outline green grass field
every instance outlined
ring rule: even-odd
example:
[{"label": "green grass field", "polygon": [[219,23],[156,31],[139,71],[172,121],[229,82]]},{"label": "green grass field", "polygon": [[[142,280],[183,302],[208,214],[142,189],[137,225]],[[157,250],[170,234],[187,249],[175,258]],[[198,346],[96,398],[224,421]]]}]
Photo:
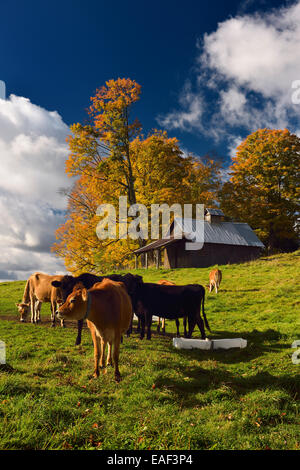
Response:
[{"label": "green grass field", "polygon": [[[199,350],[189,351],[175,350],[171,344],[176,324],[167,322],[167,336],[157,335],[154,322],[152,341],[140,341],[136,332],[128,339],[124,338],[120,356],[121,384],[114,383],[113,368],[98,379],[90,379],[93,368],[93,348],[89,332],[84,329],[82,346],[74,347],[76,331],[70,323],[66,329],[49,327],[50,309],[47,303],[42,310],[43,325],[20,324],[14,303],[21,299],[25,282],[0,283],[0,339],[7,344],[7,364],[0,367],[0,449],[168,449],[300,449],[300,366],[292,363],[292,342],[300,338],[299,282],[300,251],[292,254],[277,255],[250,263],[222,267],[223,279],[219,293],[206,294],[206,311],[212,330],[211,338],[241,337],[248,340],[247,349],[209,352]],[[196,282],[207,285],[209,269],[156,270],[138,271],[146,281],[156,281],[163,278],[182,284]],[[198,329],[192,337],[200,337]]]}]

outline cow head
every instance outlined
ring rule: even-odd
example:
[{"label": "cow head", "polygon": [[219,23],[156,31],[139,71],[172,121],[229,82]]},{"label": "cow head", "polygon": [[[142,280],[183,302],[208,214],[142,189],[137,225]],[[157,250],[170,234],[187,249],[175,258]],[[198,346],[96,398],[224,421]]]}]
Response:
[{"label": "cow head", "polygon": [[81,320],[85,315],[87,308],[88,295],[87,290],[80,282],[79,284],[75,285],[73,290],[64,303],[64,304],[59,306],[56,314],[59,320],[65,320],[63,319],[74,320]]},{"label": "cow head", "polygon": [[127,275],[122,276],[122,282],[125,284],[126,288],[127,291],[130,296],[134,296],[135,292],[138,290],[139,286],[143,283],[143,279],[142,276],[136,275],[134,275],[130,273],[126,274]]},{"label": "cow head", "polygon": [[59,288],[60,292],[61,302],[58,303],[64,303],[72,291],[76,283],[76,279],[72,276],[67,275],[63,277],[61,281],[55,280],[51,283],[53,287],[58,288]]},{"label": "cow head", "polygon": [[30,303],[16,303],[16,306],[20,315],[20,320],[21,322],[25,322],[28,314],[29,313]]}]

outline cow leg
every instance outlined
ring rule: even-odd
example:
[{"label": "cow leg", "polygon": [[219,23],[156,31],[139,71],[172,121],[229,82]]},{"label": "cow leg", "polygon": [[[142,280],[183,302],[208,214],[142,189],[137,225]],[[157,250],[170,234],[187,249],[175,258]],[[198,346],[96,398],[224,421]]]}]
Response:
[{"label": "cow leg", "polygon": [[120,382],[121,378],[120,372],[119,369],[119,358],[120,342],[120,338],[116,338],[116,340],[114,344],[113,358],[115,367],[115,378],[116,382]]},{"label": "cow leg", "polygon": [[195,314],[193,315],[189,315],[188,318],[188,323],[189,329],[187,337],[190,338],[192,337],[192,334],[196,324],[196,318]]},{"label": "cow leg", "polygon": [[42,322],[41,321],[41,310],[42,302],[38,301],[36,303],[36,323]]},{"label": "cow leg", "polygon": [[108,344],[108,352],[107,361],[106,365],[108,366],[110,366],[108,365],[113,366],[112,353],[112,344],[111,340]]},{"label": "cow leg", "polygon": [[100,348],[100,341],[99,337],[97,337],[96,333],[95,328],[91,328],[91,332],[94,348],[94,370],[93,377],[97,378],[98,376],[99,378],[99,368]]},{"label": "cow leg", "polygon": [[145,334],[145,316],[143,313],[142,316],[138,319],[140,319],[140,323],[141,327],[140,332],[140,339],[142,340],[144,338]]},{"label": "cow leg", "polygon": [[105,341],[102,337],[101,340],[101,346],[100,363],[100,368],[105,368],[105,357],[107,341]]},{"label": "cow leg", "polygon": [[184,331],[184,337],[187,338],[187,318],[185,315],[183,319]]},{"label": "cow leg", "polygon": [[147,314],[146,318],[147,328],[147,339],[150,340],[151,340],[151,331],[152,319],[152,315],[148,313]]},{"label": "cow leg", "polygon": [[138,322],[136,332],[141,332],[141,320],[139,316],[138,318]]},{"label": "cow leg", "polygon": [[157,332],[160,332],[160,327],[161,319],[162,318],[158,317],[158,323],[157,328]]},{"label": "cow leg", "polygon": [[128,328],[126,335],[127,333],[127,338],[128,336],[129,338],[132,333],[133,327],[133,314],[132,312],[131,320],[130,324],[129,329]]},{"label": "cow leg", "polygon": [[57,304],[55,302],[51,302],[51,323],[52,321],[51,327],[55,327],[55,313],[57,309]]},{"label": "cow leg", "polygon": [[30,300],[31,314],[31,323],[35,323],[35,300],[32,296]]},{"label": "cow leg", "polygon": [[77,336],[76,340],[75,345],[76,346],[81,344],[81,337],[83,325],[83,320],[78,320],[77,329]]},{"label": "cow leg", "polygon": [[175,322],[176,322],[177,332],[177,337],[180,337],[179,329],[180,323],[178,319],[176,319]]},{"label": "cow leg", "polygon": [[201,317],[197,319],[197,322],[196,320],[198,326],[200,330],[202,339],[206,339],[205,329],[204,328],[204,324],[202,319]]},{"label": "cow leg", "polygon": [[216,295],[218,292],[218,285],[216,282],[215,285]]},{"label": "cow leg", "polygon": [[162,330],[164,336],[165,334],[165,318],[163,318],[162,321]]}]

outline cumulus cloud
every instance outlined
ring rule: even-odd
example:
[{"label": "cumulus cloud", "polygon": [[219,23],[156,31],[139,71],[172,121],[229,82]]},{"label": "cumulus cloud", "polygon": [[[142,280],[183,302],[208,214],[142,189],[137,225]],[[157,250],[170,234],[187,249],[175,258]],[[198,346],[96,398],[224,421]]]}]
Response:
[{"label": "cumulus cloud", "polygon": [[12,95],[8,100],[0,99],[0,247],[1,251],[0,266],[0,279],[25,279],[34,271],[53,273],[65,272],[63,262],[50,253],[50,247],[53,243],[55,230],[64,220],[64,212],[66,208],[66,199],[59,194],[59,188],[71,185],[65,174],[65,162],[67,155],[67,146],[65,139],[68,133],[68,127],[57,112],[52,112],[31,103],[29,99]]},{"label": "cumulus cloud", "polygon": [[[240,134],[242,127],[245,132],[250,132],[262,127],[282,128],[287,127],[294,131],[299,127],[299,107],[292,104],[292,83],[300,77],[300,0],[288,6],[272,10],[266,13],[242,14],[219,23],[215,32],[204,35],[200,43],[197,61],[197,72],[194,78],[194,88],[189,90],[190,96],[195,98],[196,105],[200,99],[202,112],[195,117],[193,110],[193,100],[188,101],[188,105],[159,118],[159,122],[166,127],[192,131],[197,129],[215,138],[225,138],[233,133]],[[193,125],[188,127],[185,123],[189,122],[190,117]],[[207,102],[202,98],[205,94]],[[184,120],[180,119],[184,115]]]},{"label": "cumulus cloud", "polygon": [[202,117],[204,109],[203,108],[204,104],[202,98],[199,94],[192,92],[191,88],[191,84],[187,82],[179,98],[179,103],[181,107],[180,111],[176,110],[171,112],[165,116],[158,116],[158,120],[159,124],[169,129],[179,129],[188,131],[192,129],[202,128]]}]

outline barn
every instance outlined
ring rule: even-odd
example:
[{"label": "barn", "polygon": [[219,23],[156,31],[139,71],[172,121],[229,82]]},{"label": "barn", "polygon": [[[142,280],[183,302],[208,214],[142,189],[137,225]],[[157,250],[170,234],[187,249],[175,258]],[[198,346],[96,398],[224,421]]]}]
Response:
[{"label": "barn", "polygon": [[[208,267],[218,264],[220,265],[238,263],[253,260],[259,257],[264,246],[249,225],[245,223],[226,221],[224,214],[220,209],[212,209],[206,208],[204,214],[204,244],[202,249],[198,250],[185,250],[186,242],[195,242],[196,221],[192,219],[175,218],[170,227],[168,233],[168,237],[155,241],[135,251],[136,261],[136,267],[138,267],[139,259],[142,259],[142,267],[147,268],[151,266],[170,268]],[[179,225],[183,234],[182,239],[178,239],[174,238],[174,230],[175,224]]]}]

